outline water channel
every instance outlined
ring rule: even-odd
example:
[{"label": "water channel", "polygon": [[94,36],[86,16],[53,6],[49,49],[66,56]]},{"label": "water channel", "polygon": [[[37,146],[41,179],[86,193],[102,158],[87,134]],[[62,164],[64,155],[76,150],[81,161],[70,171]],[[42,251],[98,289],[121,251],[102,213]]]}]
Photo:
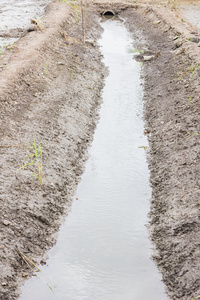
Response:
[{"label": "water channel", "polygon": [[57,243],[50,251],[47,265],[41,267],[42,271],[39,276],[28,280],[22,290],[21,300],[33,300],[37,299],[46,300],[142,300],[167,300],[160,274],[151,258],[152,245],[149,240],[146,225],[148,221],[148,214],[150,206],[151,189],[149,185],[149,174],[144,146],[147,147],[147,138],[143,135],[144,127],[142,116],[143,110],[142,97],[143,93],[140,76],[140,64],[133,59],[134,48],[133,42],[122,21],[118,20],[105,20],[101,25],[105,30],[99,42],[105,63],[109,68],[109,72],[103,92],[103,102],[100,114],[100,120],[96,130],[93,143],[90,152],[90,157],[75,196],[71,211],[59,232]]}]

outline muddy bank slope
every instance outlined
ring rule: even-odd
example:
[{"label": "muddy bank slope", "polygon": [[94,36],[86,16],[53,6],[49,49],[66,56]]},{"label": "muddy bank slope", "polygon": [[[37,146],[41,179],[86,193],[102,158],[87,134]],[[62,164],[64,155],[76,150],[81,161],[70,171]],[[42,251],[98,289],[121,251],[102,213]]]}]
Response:
[{"label": "muddy bank slope", "polygon": [[129,9],[120,14],[126,19],[126,24],[136,39],[138,49],[150,51],[142,54],[137,58],[143,62],[144,92],[144,116],[150,145],[148,155],[149,165],[151,173],[151,183],[153,190],[150,217],[150,235],[156,247],[154,258],[163,276],[164,281],[167,287],[167,292],[170,298],[188,300],[200,294],[200,182],[199,176],[200,168],[200,113],[200,72],[199,68],[200,50],[188,37],[196,38],[196,31],[187,24],[181,24],[181,20],[177,18],[173,12],[164,14],[163,9],[139,8],[137,10]]},{"label": "muddy bank slope", "polygon": [[[96,18],[91,11],[87,8],[87,33],[86,38],[90,40],[83,46],[81,24],[77,21],[81,14],[69,9],[66,3],[53,3],[47,7],[46,14],[43,20],[44,27],[42,31],[32,32],[24,37],[8,52],[1,57],[0,86],[0,139],[0,170],[1,193],[0,198],[0,271],[0,300],[17,299],[19,291],[18,287],[32,272],[22,256],[25,255],[37,264],[45,260],[44,254],[54,243],[59,226],[70,207],[72,196],[82,173],[87,154],[87,149],[91,141],[95,126],[98,119],[98,110],[101,100],[100,93],[106,71],[101,62],[101,57],[98,47],[91,41],[97,39],[101,33],[101,29]],[[24,169],[17,171],[25,157],[32,154],[32,150],[24,148],[33,143],[33,138],[42,145],[43,165],[43,185],[40,185],[39,180],[31,175],[31,171],[37,174],[37,167],[34,163],[30,169]]]}]

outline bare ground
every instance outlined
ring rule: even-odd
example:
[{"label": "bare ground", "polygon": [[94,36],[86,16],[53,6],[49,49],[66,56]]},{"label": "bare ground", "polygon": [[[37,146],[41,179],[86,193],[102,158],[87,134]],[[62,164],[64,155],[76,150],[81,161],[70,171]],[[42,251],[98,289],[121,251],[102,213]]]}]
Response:
[{"label": "bare ground", "polygon": [[[18,287],[32,272],[17,251],[23,253],[37,264],[41,261],[45,261],[44,254],[55,242],[56,234],[64,216],[70,208],[71,201],[82,172],[87,155],[87,149],[91,142],[96,123],[98,119],[98,109],[101,102],[101,91],[106,71],[101,61],[101,56],[97,46],[90,43],[83,44],[81,25],[77,23],[77,19],[74,12],[64,3],[54,3],[48,7],[44,21],[45,29],[41,32],[32,32],[20,40],[12,50],[4,55],[1,62],[2,69],[0,83],[1,88],[0,97],[1,124],[0,129],[0,138],[1,171],[0,178],[0,208],[1,212],[0,219],[1,224],[0,229],[0,300],[16,299],[19,292]],[[42,145],[43,159],[43,183],[41,187],[38,179],[33,177],[28,169],[17,171],[25,157],[30,153],[25,147],[33,142],[33,138]],[[87,38],[94,41],[99,37],[101,30],[96,17],[88,10]],[[32,165],[31,170],[36,173],[36,168]]]},{"label": "bare ground", "polygon": [[183,25],[174,13],[160,11],[160,9],[142,8],[137,11],[126,10],[123,15],[126,19],[128,27],[138,41],[138,48],[152,51],[155,55],[152,61],[144,62],[143,72],[145,93],[144,98],[144,116],[150,145],[148,155],[149,166],[151,173],[152,196],[150,218],[150,235],[156,247],[154,258],[162,274],[170,299],[181,299],[188,300],[200,294],[200,242],[200,202],[200,184],[199,175],[200,169],[199,152],[200,142],[199,138],[200,132],[200,91],[199,80],[200,72],[199,68],[200,50],[195,43],[188,41],[188,37],[195,37],[195,29],[187,24]]},{"label": "bare ground", "polygon": [[[84,164],[98,117],[98,110],[101,100],[100,94],[106,69],[101,62],[101,56],[97,47],[90,42],[83,46],[81,27],[76,21],[76,15],[63,3],[54,3],[48,7],[44,21],[45,29],[41,32],[33,32],[23,37],[11,51],[6,53],[1,59],[0,100],[0,115],[1,192],[0,199],[1,215],[0,270],[0,300],[17,299],[22,281],[30,276],[31,272],[17,251],[18,249],[37,264],[45,259],[45,253],[55,242],[58,228],[70,207],[72,197],[84,168]],[[154,257],[162,274],[170,298],[188,300],[200,294],[200,262],[199,235],[200,217],[199,143],[200,127],[199,76],[200,48],[187,38],[196,37],[194,28],[189,24],[183,23],[176,13],[166,10],[164,6],[155,6],[120,3],[109,5],[101,1],[88,8],[87,39],[96,40],[101,32],[95,12],[99,14],[104,9],[111,8],[125,18],[127,26],[135,38],[137,49],[152,51],[153,60],[143,62],[144,100],[144,116],[150,145],[148,155],[153,193],[150,216],[150,235],[156,247]],[[31,176],[29,170],[17,170],[28,153],[24,146],[33,141],[33,137],[42,144],[43,154],[43,186]]]}]

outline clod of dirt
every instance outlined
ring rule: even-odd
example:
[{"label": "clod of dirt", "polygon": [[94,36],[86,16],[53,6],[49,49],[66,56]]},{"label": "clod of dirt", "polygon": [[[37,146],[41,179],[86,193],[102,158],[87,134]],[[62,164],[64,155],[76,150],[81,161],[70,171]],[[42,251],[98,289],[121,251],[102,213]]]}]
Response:
[{"label": "clod of dirt", "polygon": [[11,222],[7,220],[4,220],[3,223],[6,227],[7,226],[11,224]]},{"label": "clod of dirt", "polygon": [[190,40],[190,41],[195,43],[199,43],[200,39],[196,37],[192,37],[188,39]]}]

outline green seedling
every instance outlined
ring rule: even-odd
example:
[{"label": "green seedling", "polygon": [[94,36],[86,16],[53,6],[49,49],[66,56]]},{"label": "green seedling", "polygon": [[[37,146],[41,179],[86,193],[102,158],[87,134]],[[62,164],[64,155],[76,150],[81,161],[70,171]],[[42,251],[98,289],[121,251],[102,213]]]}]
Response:
[{"label": "green seedling", "polygon": [[196,297],[189,300],[194,300],[200,298],[200,296],[198,296]]},{"label": "green seedling", "polygon": [[71,74],[71,79],[73,80],[74,73],[74,69],[72,68],[68,68],[68,71],[69,69],[72,73]]},{"label": "green seedling", "polygon": [[193,99],[192,101],[192,96],[191,98],[190,96],[189,103],[193,103],[194,101]]},{"label": "green seedling", "polygon": [[[35,165],[37,168],[38,173],[36,174],[32,172],[31,171],[31,175],[32,175],[39,179],[40,185],[44,184],[43,183],[42,174],[42,154],[41,143],[36,143],[35,138],[32,145],[30,146],[32,147],[28,147],[30,152],[34,152],[33,153],[27,156],[22,163],[22,166],[16,171],[18,171],[26,167],[29,168]],[[28,160],[32,160],[30,162],[26,163],[24,162]]]},{"label": "green seedling", "polygon": [[199,68],[199,64],[198,63],[194,65],[190,65],[190,67],[185,70],[178,78],[180,80],[186,73],[191,72],[192,73],[192,77],[194,77],[194,74],[195,70]]},{"label": "green seedling", "polygon": [[79,23],[80,17],[79,18],[78,8],[79,8],[76,4],[74,0],[72,0],[70,3],[70,5],[71,9],[75,12],[76,18],[76,22]]},{"label": "green seedling", "polygon": [[146,151],[147,150],[147,146],[140,146],[137,148],[142,148]]},{"label": "green seedling", "polygon": [[176,10],[177,6],[177,0],[169,0],[168,3],[169,6],[170,4],[172,8]]},{"label": "green seedling", "polygon": [[200,135],[199,133],[193,133],[193,135]]}]

